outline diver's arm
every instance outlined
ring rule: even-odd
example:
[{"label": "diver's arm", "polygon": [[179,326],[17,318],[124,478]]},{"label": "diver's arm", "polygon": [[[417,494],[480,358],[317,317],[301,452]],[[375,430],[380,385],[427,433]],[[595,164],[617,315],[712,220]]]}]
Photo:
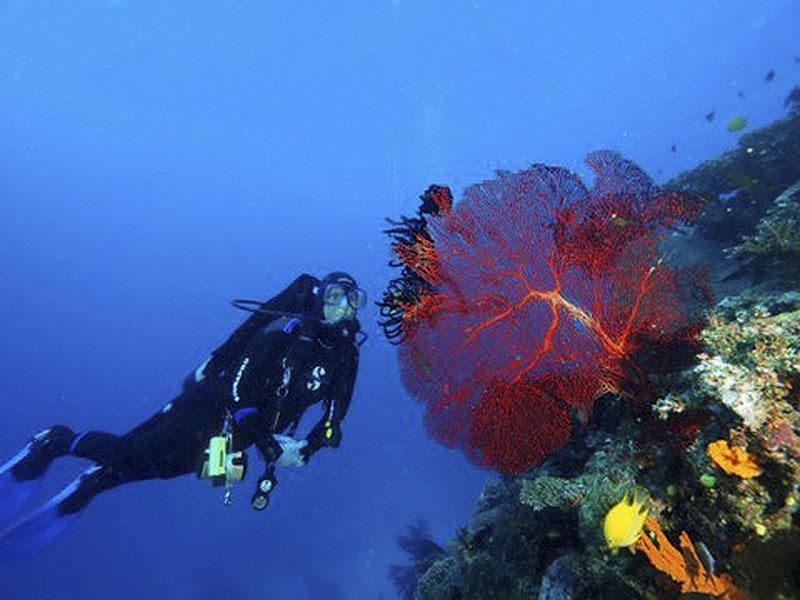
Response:
[{"label": "diver's arm", "polygon": [[350,352],[346,352],[336,369],[330,397],[325,403],[325,413],[318,423],[313,427],[306,438],[308,445],[301,451],[306,460],[322,447],[338,447],[341,441],[341,423],[345,417],[350,405],[356,378],[358,366],[358,351],[354,346]]},{"label": "diver's arm", "polygon": [[243,415],[241,414],[249,409],[240,409],[238,417],[234,416],[241,431],[246,431],[249,438],[252,439],[268,466],[273,463],[278,459],[282,453],[282,448],[272,435],[272,424],[263,412],[255,410],[251,413]]}]

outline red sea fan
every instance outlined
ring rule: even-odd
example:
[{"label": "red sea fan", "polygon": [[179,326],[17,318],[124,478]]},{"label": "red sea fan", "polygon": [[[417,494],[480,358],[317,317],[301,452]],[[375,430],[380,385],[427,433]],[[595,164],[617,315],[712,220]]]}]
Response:
[{"label": "red sea fan", "polygon": [[586,160],[597,176],[591,191],[575,174],[561,168],[538,165],[517,173],[499,172],[496,179],[466,189],[463,200],[451,211],[427,222],[433,243],[426,251],[435,253],[436,279],[434,290],[424,299],[427,311],[408,312],[410,320],[423,313],[400,348],[403,379],[408,390],[427,405],[426,424],[432,436],[446,445],[463,449],[475,463],[513,474],[534,465],[569,440],[572,408],[585,417],[601,393],[616,390],[632,367],[631,356],[646,338],[665,338],[686,328],[687,318],[681,303],[676,275],[661,261],[657,244],[665,228],[694,218],[702,205],[696,196],[661,192],[635,164],[608,150],[591,154]]}]

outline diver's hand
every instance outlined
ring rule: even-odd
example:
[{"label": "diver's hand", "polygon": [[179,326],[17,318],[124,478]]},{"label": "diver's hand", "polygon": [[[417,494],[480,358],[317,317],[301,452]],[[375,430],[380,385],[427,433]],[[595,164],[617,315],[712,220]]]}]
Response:
[{"label": "diver's hand", "polygon": [[275,466],[280,467],[299,467],[305,465],[305,458],[302,451],[309,443],[305,440],[295,440],[293,437],[277,434],[272,435],[276,441],[281,446],[282,452],[275,462]]}]

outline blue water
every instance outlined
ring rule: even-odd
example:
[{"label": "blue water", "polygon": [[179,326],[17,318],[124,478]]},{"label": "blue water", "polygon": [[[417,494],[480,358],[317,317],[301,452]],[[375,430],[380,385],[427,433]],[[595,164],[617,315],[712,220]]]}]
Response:
[{"label": "blue water", "polygon": [[[603,147],[617,148],[661,181],[736,144],[723,125],[733,116],[743,114],[753,129],[782,115],[784,96],[800,79],[797,0],[634,2],[264,2],[30,2],[9,0],[0,7],[0,453],[11,456],[35,431],[54,422],[121,432],[153,413],[177,392],[181,380],[235,327],[243,315],[226,305],[232,297],[267,297],[302,272],[352,271],[375,299],[390,275],[382,218],[414,211],[417,195],[433,182],[451,185],[457,197],[463,186],[491,177],[494,168],[519,169],[536,160],[580,170],[585,153]],[[233,507],[222,507],[220,492],[192,478],[134,484],[97,497],[77,524],[42,554],[25,562],[0,564],[0,598],[82,599],[393,598],[387,565],[404,560],[393,539],[408,522],[423,517],[441,542],[470,516],[484,481],[493,476],[426,438],[419,408],[400,386],[395,352],[381,337],[372,308],[361,317],[371,341],[363,348],[358,384],[340,450],[322,452],[304,469],[284,473],[270,509],[261,515],[249,509],[250,482],[237,487]],[[52,494],[83,466],[69,458],[51,470],[44,491]],[[714,124],[702,117],[716,109]]]}]

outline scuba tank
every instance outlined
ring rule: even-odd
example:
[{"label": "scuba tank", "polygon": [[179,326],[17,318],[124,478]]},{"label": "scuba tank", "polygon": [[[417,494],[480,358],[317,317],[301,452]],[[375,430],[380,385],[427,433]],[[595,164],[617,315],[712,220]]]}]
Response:
[{"label": "scuba tank", "polygon": [[282,316],[308,313],[313,307],[315,302],[314,289],[319,283],[318,279],[308,274],[304,274],[297,277],[290,285],[277,295],[264,302],[244,300],[233,300],[233,306],[252,313],[228,338],[224,343],[213,352],[210,359],[202,368],[202,375],[215,380],[230,373],[256,333],[262,328]]}]

